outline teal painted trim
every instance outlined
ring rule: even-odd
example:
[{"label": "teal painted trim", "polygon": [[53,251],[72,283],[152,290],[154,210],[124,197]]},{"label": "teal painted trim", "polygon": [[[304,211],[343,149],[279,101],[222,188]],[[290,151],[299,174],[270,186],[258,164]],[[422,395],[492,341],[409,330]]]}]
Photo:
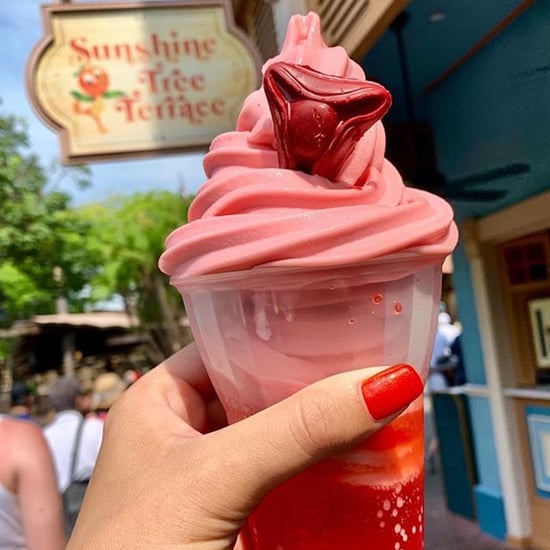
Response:
[{"label": "teal painted trim", "polygon": [[443,483],[445,491],[448,509],[454,513],[463,516],[472,520],[476,519],[475,501],[473,495],[473,488],[477,482],[477,477],[471,433],[471,424],[467,398],[463,395],[455,395],[433,393],[432,398],[434,416],[439,444]]},{"label": "teal painted trim", "polygon": [[475,454],[479,483],[483,486],[497,494],[501,494],[501,488],[498,464],[499,463],[494,440],[494,430],[490,405],[489,400],[484,397],[478,397],[468,396],[469,407],[471,419],[472,435],[474,442]]},{"label": "teal painted trim", "polygon": [[506,539],[507,528],[504,510],[504,504],[502,494],[481,485],[477,485],[474,489],[474,495],[480,529],[483,532],[503,541]]},{"label": "teal painted trim", "polygon": [[463,328],[461,338],[462,350],[467,382],[482,385],[486,384],[485,368],[480,337],[480,331],[477,317],[474,292],[470,276],[469,263],[462,241],[458,246],[453,254],[454,265],[453,284],[457,300],[458,316]]}]

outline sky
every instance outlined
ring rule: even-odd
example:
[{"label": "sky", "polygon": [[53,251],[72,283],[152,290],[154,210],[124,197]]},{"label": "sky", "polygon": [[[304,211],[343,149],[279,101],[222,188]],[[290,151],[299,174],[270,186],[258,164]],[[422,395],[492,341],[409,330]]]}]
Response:
[{"label": "sky", "polygon": [[[59,161],[59,138],[35,113],[28,99],[25,84],[25,74],[27,62],[34,47],[43,35],[39,0],[0,0],[0,35],[1,39],[0,62],[0,112],[4,115],[17,115],[27,120],[31,151],[39,155],[44,167],[48,167],[54,160]],[[80,192],[68,179],[60,181],[59,187],[73,196],[73,204],[78,205],[105,199],[111,195],[122,194],[159,189],[178,191],[183,179],[187,193],[195,193],[205,178],[202,168],[202,154],[193,153],[127,161],[115,161],[99,163],[89,163],[92,173],[92,187]]]}]

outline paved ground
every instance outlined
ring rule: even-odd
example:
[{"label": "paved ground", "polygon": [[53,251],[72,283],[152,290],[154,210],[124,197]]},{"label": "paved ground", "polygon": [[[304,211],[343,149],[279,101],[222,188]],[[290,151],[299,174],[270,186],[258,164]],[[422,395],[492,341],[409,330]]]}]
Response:
[{"label": "paved ground", "polygon": [[425,530],[425,550],[513,550],[511,547],[494,538],[481,533],[476,523],[447,511],[441,478],[438,474],[432,475],[426,473]]}]

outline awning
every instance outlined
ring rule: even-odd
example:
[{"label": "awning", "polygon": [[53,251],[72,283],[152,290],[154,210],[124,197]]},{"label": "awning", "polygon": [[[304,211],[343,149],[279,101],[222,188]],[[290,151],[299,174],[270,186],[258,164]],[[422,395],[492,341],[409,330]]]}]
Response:
[{"label": "awning", "polygon": [[39,326],[50,325],[61,325],[85,327],[89,327],[102,329],[119,328],[127,329],[135,327],[138,325],[137,319],[131,317],[125,312],[113,312],[107,311],[105,312],[71,313],[64,313],[45,315],[39,315],[32,317],[31,322]]}]

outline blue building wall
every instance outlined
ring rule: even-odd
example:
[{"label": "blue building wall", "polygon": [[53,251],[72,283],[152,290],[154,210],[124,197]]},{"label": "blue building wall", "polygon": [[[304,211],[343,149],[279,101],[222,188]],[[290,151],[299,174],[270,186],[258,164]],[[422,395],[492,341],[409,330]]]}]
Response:
[{"label": "blue building wall", "polygon": [[492,434],[492,424],[491,413],[488,400],[482,397],[469,397],[469,404],[472,415],[475,419],[474,442],[477,451],[477,462],[478,474],[483,483],[487,488],[497,492],[501,492],[501,487],[498,470],[495,466],[498,462]]},{"label": "blue building wall", "polygon": [[494,183],[494,187],[508,189],[509,193],[504,201],[481,204],[454,203],[458,219],[463,219],[467,216],[485,214],[527,197],[550,187],[550,92],[550,2],[537,2],[485,48],[452,75],[428,96],[429,118],[434,128],[439,168],[450,179],[482,171],[513,162],[526,162],[532,167],[530,174]]},{"label": "blue building wall", "polygon": [[478,325],[468,260],[460,239],[459,243],[453,255],[454,262],[453,285],[456,295],[458,315],[463,327],[461,336],[466,378],[469,383],[482,385],[486,383],[485,371]]}]

